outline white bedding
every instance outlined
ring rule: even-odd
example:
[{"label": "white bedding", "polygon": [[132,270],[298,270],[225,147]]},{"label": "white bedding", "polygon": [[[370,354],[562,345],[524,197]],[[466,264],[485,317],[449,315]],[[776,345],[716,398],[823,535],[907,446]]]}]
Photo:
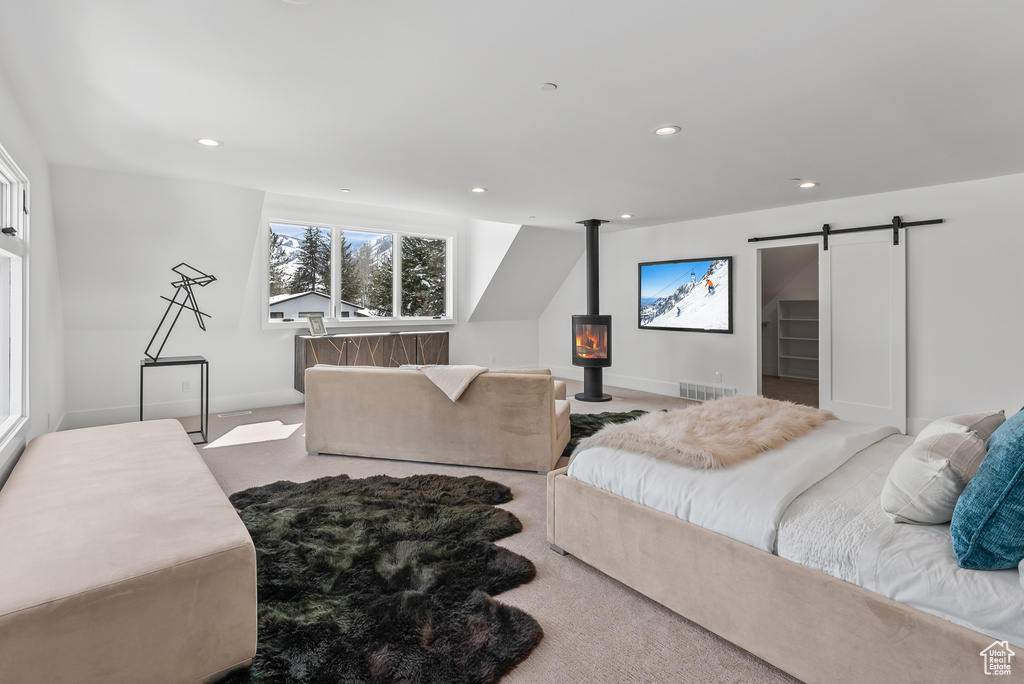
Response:
[{"label": "white bedding", "polygon": [[860,554],[858,584],[866,589],[1000,640],[1006,640],[1015,645],[1024,645],[1024,593],[1017,568],[991,571],[960,569],[953,552],[949,525],[918,526],[891,523],[878,528],[864,544]]},{"label": "white bedding", "polygon": [[864,544],[872,532],[882,525],[893,525],[880,506],[880,493],[894,461],[914,440],[913,436],[893,435],[870,446],[850,459],[830,475],[808,489],[793,501],[780,521],[775,552],[781,557],[824,572],[848,582],[857,583],[859,554]]},{"label": "white bedding", "polygon": [[900,435],[887,438],[863,451],[794,500],[780,522],[777,545],[778,555],[844,580],[907,605],[1012,644],[1024,645],[1024,593],[1017,569],[993,571],[966,570],[959,567],[952,549],[949,525],[924,526],[892,523],[881,509],[880,496],[886,477],[897,457],[914,440]]},{"label": "white bedding", "polygon": [[782,447],[730,468],[718,470],[692,470],[650,457],[609,448],[592,448],[574,455],[568,470],[569,476],[641,504],[672,515],[769,552],[774,551],[778,526],[783,513],[796,497],[840,466],[856,453],[896,432],[895,428],[840,421],[828,421],[820,427]]}]

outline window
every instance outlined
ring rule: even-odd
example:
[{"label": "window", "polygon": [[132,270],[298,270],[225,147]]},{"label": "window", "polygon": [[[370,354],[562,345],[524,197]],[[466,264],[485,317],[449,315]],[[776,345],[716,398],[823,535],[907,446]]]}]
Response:
[{"label": "window", "polygon": [[26,290],[24,276],[25,259],[27,255],[26,236],[28,223],[27,210],[28,181],[4,150],[0,147],[0,227],[6,232],[0,233],[0,444],[5,443],[22,424],[27,416],[25,345],[25,332]]},{"label": "window", "polygon": [[451,257],[451,238],[335,227],[328,227],[271,221],[268,235],[268,268],[269,318],[278,322],[297,320],[317,311],[309,305],[323,303],[328,312],[324,317],[365,324],[373,320],[447,319],[452,317]]},{"label": "window", "polygon": [[426,317],[443,317],[447,311],[447,240],[408,236],[403,236],[401,240],[401,292],[402,312],[403,316]]},{"label": "window", "polygon": [[337,259],[340,278],[339,317],[391,317],[393,312],[393,236],[389,234],[346,230],[339,230],[338,251]]}]

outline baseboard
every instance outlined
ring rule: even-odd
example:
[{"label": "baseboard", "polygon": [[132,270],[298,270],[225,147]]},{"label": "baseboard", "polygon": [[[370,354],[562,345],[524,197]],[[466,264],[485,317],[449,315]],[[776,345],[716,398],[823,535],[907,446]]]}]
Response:
[{"label": "baseboard", "polygon": [[679,382],[668,382],[651,380],[615,374],[606,372],[604,376],[604,384],[607,386],[619,387],[673,397],[679,397]]},{"label": "baseboard", "polygon": [[[603,385],[648,392],[666,396],[679,397],[679,387],[678,383],[649,380],[611,373],[606,369],[603,375]],[[583,368],[572,366],[547,366],[555,377],[563,378],[578,381],[583,381]]]},{"label": "baseboard", "polygon": [[553,376],[560,378],[578,381],[583,381],[583,369],[575,366],[540,366],[548,368]]},{"label": "baseboard", "polygon": [[[295,404],[303,402],[303,395],[292,389],[249,395],[237,395],[210,397],[210,415],[234,411]],[[60,430],[73,429],[137,421],[139,417],[139,406],[135,405],[67,412],[62,420]],[[147,403],[145,407],[145,416],[147,420],[198,416],[197,398],[186,401],[158,403]]]}]

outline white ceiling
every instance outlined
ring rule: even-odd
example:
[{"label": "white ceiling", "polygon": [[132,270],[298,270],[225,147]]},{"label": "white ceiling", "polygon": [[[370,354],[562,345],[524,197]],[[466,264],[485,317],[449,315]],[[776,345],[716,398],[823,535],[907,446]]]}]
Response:
[{"label": "white ceiling", "polygon": [[[271,0],[0,0],[0,69],[52,163],[205,180],[279,193],[557,228],[572,228],[578,220],[635,215],[625,225],[646,225],[878,192],[1024,172],[1024,39],[1024,2],[944,0],[714,0],[310,0],[307,5]],[[661,139],[650,132],[665,123],[682,126],[682,133]],[[201,136],[221,139],[226,146],[207,150],[193,141]],[[820,182],[815,190],[799,191],[792,177]],[[545,81],[559,84],[555,93],[538,89]],[[468,191],[478,184],[490,190],[479,196]]]}]

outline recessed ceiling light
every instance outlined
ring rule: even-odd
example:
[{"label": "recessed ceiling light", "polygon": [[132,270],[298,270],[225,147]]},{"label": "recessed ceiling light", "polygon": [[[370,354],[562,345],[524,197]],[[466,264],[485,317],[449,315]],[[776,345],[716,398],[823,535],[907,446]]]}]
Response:
[{"label": "recessed ceiling light", "polygon": [[803,189],[807,189],[811,188],[816,187],[817,183],[810,181],[804,181],[799,184],[799,188]]},{"label": "recessed ceiling light", "polygon": [[540,90],[543,91],[548,92],[557,90],[558,87],[557,84],[552,83],[544,83],[540,85]]},{"label": "recessed ceiling light", "polygon": [[346,188],[342,188],[340,191],[340,192],[345,193],[350,193],[351,191],[350,189]]},{"label": "recessed ceiling light", "polygon": [[622,219],[629,219],[633,218],[633,215],[629,214],[623,214],[619,217]]},{"label": "recessed ceiling light", "polygon": [[664,136],[673,135],[680,132],[681,128],[678,126],[671,125],[673,126],[666,126],[660,127],[654,130],[653,133],[660,136]]},{"label": "recessed ceiling light", "polygon": [[487,192],[487,189],[482,187],[473,187],[472,189],[471,187],[471,192],[478,193],[482,193]]},{"label": "recessed ceiling light", "polygon": [[198,144],[209,147],[218,147],[224,144],[220,141],[209,138],[201,138],[196,140]]}]

